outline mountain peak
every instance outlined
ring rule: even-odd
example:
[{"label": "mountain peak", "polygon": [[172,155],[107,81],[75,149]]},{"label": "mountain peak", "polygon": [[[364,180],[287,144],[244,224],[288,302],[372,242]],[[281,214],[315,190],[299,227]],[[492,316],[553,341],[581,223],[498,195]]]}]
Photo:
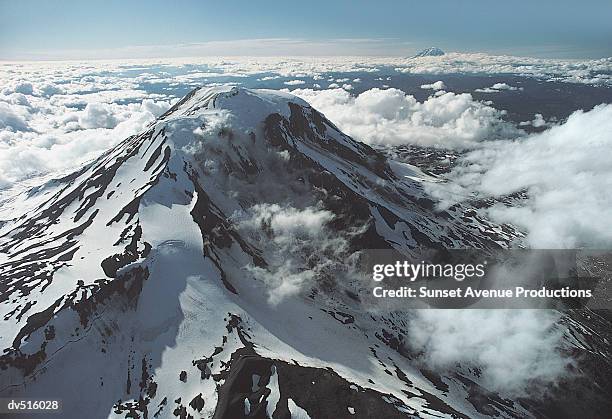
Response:
[{"label": "mountain peak", "polygon": [[235,86],[218,86],[207,88],[197,88],[188,94],[160,118],[160,120],[170,120],[177,117],[202,115],[208,111],[217,112],[224,111],[233,115],[233,125],[238,124],[243,128],[252,128],[265,119],[268,115],[276,113],[285,116],[290,115],[290,103],[305,107],[309,107],[308,103],[294,95],[276,90],[260,89],[251,89]]},{"label": "mountain peak", "polygon": [[[439,212],[421,185],[431,178],[408,164],[387,160],[384,154],[350,138],[306,102],[288,93],[232,87],[196,88],[144,132],[125,139],[85,167],[28,195],[27,206],[35,209],[0,226],[0,266],[5,306],[0,331],[0,368],[7,371],[0,380],[0,388],[11,389],[11,398],[21,394],[27,382],[29,394],[47,394],[50,388],[64,399],[64,408],[76,412],[95,409],[96,417],[114,413],[144,418],[171,400],[191,416],[242,417],[245,395],[235,383],[250,382],[254,374],[264,377],[249,399],[275,407],[263,382],[288,399],[307,400],[305,391],[349,395],[325,408],[330,417],[345,417],[336,406],[374,406],[386,418],[402,417],[412,404],[435,403],[443,413],[464,407],[443,391],[428,389],[425,398],[403,397],[408,375],[421,377],[420,372],[389,344],[376,349],[398,372],[395,378],[383,366],[364,376],[362,371],[371,368],[371,347],[396,337],[385,334],[384,326],[398,330],[407,318],[400,318],[396,326],[359,308],[369,293],[357,277],[346,274],[346,261],[359,256],[360,248],[395,249],[406,254],[419,247],[502,248],[516,237],[513,231],[495,226],[458,206]],[[346,364],[337,374],[325,360],[331,351]],[[357,355],[343,359],[346,350],[338,335],[357,343],[351,351]],[[76,388],[101,400],[93,409],[87,398],[73,397]],[[328,377],[313,390],[309,386],[317,376]],[[91,365],[89,374],[83,374],[79,365]],[[385,384],[380,390],[371,387],[374,381]],[[304,332],[296,336],[285,332],[299,329]],[[177,382],[197,385],[196,391]],[[314,348],[312,342],[332,342]],[[397,394],[389,404],[385,394]],[[481,231],[496,232],[483,236],[475,234]],[[352,394],[359,387],[359,402]],[[319,407],[304,404],[311,412]]]},{"label": "mountain peak", "polygon": [[429,47],[416,54],[413,58],[425,57],[434,56],[441,56],[445,55],[444,50],[443,52],[440,48],[434,47]]}]

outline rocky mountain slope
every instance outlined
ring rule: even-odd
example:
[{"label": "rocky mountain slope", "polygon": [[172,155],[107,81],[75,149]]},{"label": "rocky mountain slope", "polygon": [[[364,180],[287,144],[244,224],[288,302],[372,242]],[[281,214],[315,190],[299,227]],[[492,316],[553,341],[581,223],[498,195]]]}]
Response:
[{"label": "rocky mountain slope", "polygon": [[[486,388],[475,368],[460,366],[444,376],[417,363],[406,341],[410,312],[363,310],[361,301],[371,290],[352,270],[362,248],[391,248],[407,254],[420,247],[497,249],[507,247],[519,234],[509,226],[492,224],[471,209],[458,206],[438,212],[421,185],[437,179],[408,164],[392,160],[343,134],[326,118],[302,100],[281,92],[222,87],[194,90],[140,134],[130,137],[75,173],[34,188],[11,203],[14,217],[0,225],[0,308],[3,319],[0,328],[0,394],[4,397],[55,397],[63,400],[63,418],[142,417],[288,418],[453,417],[557,417],[550,406],[577,403],[580,396],[560,387],[544,399],[512,398]],[[586,357],[582,376],[601,372],[590,385],[610,389],[607,321],[594,313],[565,317],[569,350]],[[593,409],[607,409],[609,399],[583,396]]]}]

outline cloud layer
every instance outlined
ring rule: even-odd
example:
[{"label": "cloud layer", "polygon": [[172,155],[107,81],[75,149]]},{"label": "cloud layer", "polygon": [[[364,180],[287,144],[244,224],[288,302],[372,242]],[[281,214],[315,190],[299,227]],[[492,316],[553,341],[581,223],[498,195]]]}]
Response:
[{"label": "cloud layer", "polygon": [[169,108],[172,99],[159,95],[149,95],[144,91],[137,88],[139,83],[107,76],[87,76],[83,74],[89,70],[86,66],[73,76],[65,73],[46,71],[31,76],[29,80],[16,77],[6,80],[0,93],[0,188],[6,188],[16,182],[39,175],[76,166],[96,156],[123,139],[142,130],[159,115]]},{"label": "cloud layer", "polygon": [[526,192],[526,198],[517,202],[512,206],[498,204],[488,209],[489,215],[498,221],[512,223],[528,231],[527,243],[534,248],[572,248],[577,247],[606,248],[612,245],[612,202],[612,165],[609,157],[612,146],[612,105],[601,105],[588,112],[576,111],[566,121],[543,132],[515,140],[490,142],[464,156],[449,176],[450,182],[442,188],[432,187],[432,193],[439,197],[445,205],[474,197],[502,197],[521,192]]},{"label": "cloud layer", "polygon": [[361,141],[372,144],[386,145],[414,144],[450,148],[461,148],[472,147],[476,144],[485,140],[514,137],[520,134],[519,130],[502,119],[503,112],[476,100],[469,93],[457,94],[440,90],[423,102],[418,102],[414,97],[394,88],[384,89],[374,88],[352,97],[345,89],[314,90],[310,89],[296,89],[291,92],[301,97],[321,111],[343,131]]},{"label": "cloud layer", "polygon": [[409,338],[408,343],[412,350],[421,354],[419,359],[427,364],[428,368],[442,371],[455,370],[458,363],[464,367],[479,367],[481,374],[481,378],[487,388],[499,391],[504,395],[525,395],[527,391],[537,389],[540,384],[550,385],[567,373],[566,367],[571,362],[558,350],[563,332],[555,325],[559,319],[559,315],[553,311],[543,310],[415,310],[408,329]]}]

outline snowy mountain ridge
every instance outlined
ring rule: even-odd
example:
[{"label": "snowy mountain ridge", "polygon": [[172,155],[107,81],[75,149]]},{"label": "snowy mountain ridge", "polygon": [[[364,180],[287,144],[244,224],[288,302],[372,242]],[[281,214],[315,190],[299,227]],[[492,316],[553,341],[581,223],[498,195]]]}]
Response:
[{"label": "snowy mountain ridge", "polygon": [[351,261],[362,248],[392,248],[407,254],[420,247],[496,249],[506,247],[519,234],[510,227],[493,224],[468,208],[457,207],[438,212],[421,185],[436,180],[415,167],[387,159],[383,154],[343,134],[325,117],[302,100],[282,92],[227,87],[194,90],[140,134],[132,136],[75,173],[33,189],[23,198],[32,209],[0,225],[0,307],[4,321],[0,330],[0,395],[63,398],[66,417],[159,417],[436,417],[485,417],[492,412],[503,417],[537,417],[538,406],[527,400],[520,403],[486,389],[478,371],[467,366],[458,367],[452,376],[442,376],[414,362],[406,338],[410,313],[363,311],[360,301],[370,290],[350,274]]},{"label": "snowy mountain ridge", "polygon": [[413,58],[425,57],[436,56],[441,56],[445,55],[444,51],[439,48],[435,47],[430,47],[423,50],[416,54]]}]

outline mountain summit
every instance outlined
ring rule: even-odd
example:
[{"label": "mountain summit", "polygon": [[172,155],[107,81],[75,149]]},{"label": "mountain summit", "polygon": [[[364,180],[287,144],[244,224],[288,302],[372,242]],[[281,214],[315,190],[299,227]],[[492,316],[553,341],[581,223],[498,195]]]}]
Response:
[{"label": "mountain summit", "polygon": [[[450,375],[441,377],[413,359],[405,329],[411,313],[364,311],[360,302],[370,291],[350,273],[351,262],[361,248],[386,248],[408,253],[419,247],[496,249],[506,247],[517,235],[511,228],[493,224],[460,205],[439,212],[423,190],[422,183],[433,179],[410,165],[387,159],[383,154],[345,135],[320,113],[298,97],[275,91],[222,87],[194,90],[140,134],[128,138],[86,166],[65,177],[48,182],[20,197],[20,208],[29,208],[0,226],[0,286],[3,320],[0,331],[0,393],[3,397],[62,398],[64,417],[194,418],[385,417],[479,417],[485,412],[503,417],[537,417],[545,407],[522,398],[520,403],[488,390],[478,369],[459,365]],[[583,327],[573,327],[572,338],[577,342],[590,341]]]},{"label": "mountain summit", "polygon": [[445,55],[444,50],[443,52],[440,48],[434,47],[429,47],[416,54],[413,58],[425,57],[434,56],[441,56]]}]

